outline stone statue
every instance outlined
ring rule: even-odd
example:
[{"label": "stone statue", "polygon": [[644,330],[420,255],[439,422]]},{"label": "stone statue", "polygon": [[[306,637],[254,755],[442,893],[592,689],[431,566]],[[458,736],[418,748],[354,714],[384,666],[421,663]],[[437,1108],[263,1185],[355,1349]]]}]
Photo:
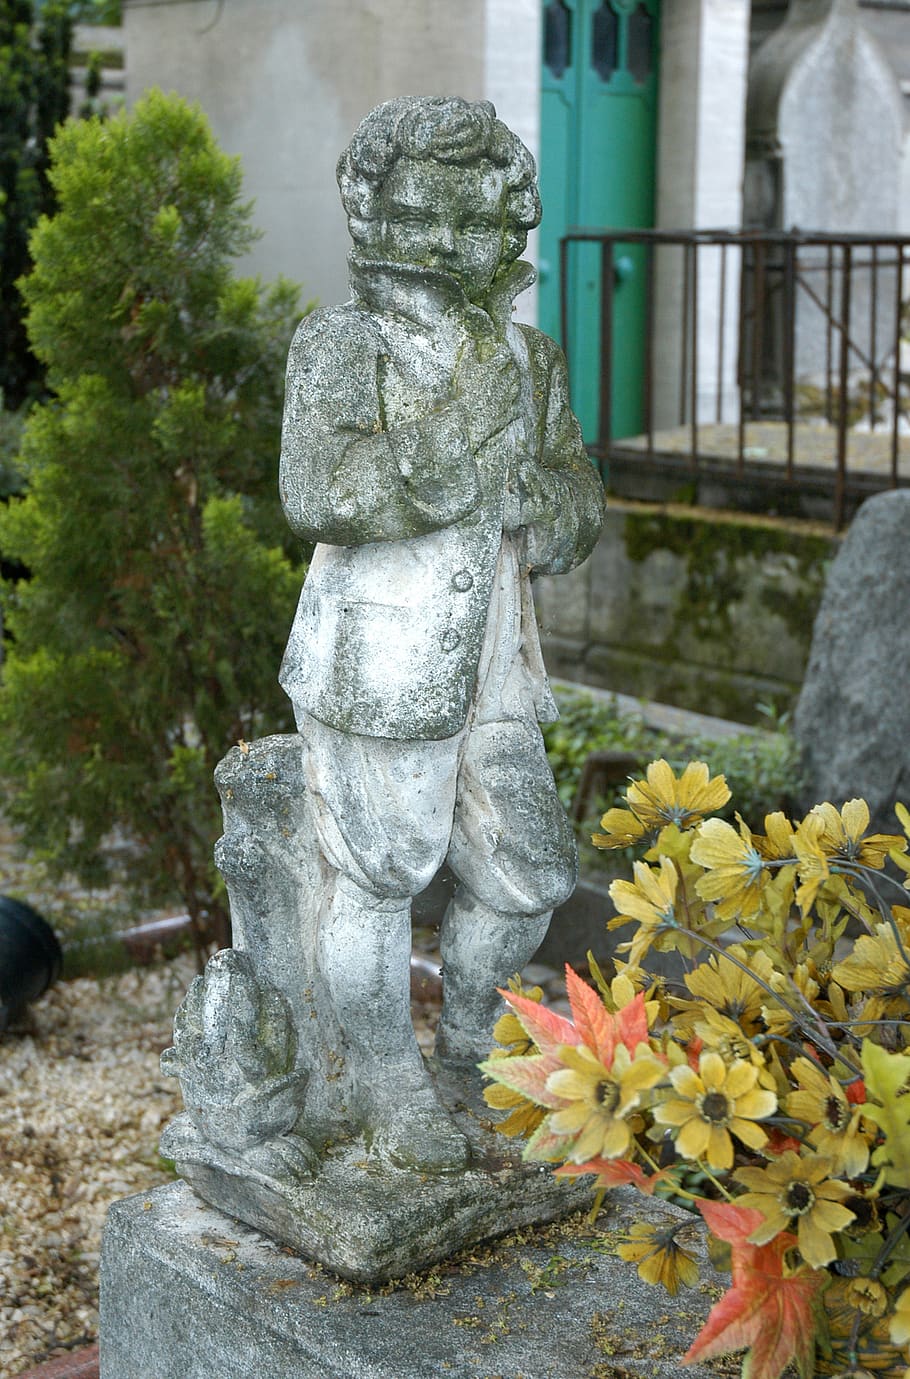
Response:
[{"label": "stone statue", "polygon": [[[421,1174],[441,1200],[468,1195],[483,1216],[477,1106],[465,1122],[473,1064],[488,1052],[502,984],[530,959],[576,879],[576,847],[544,753],[538,720],[556,716],[539,651],[530,575],[566,571],[589,555],[600,530],[604,495],[569,406],[565,360],[550,338],[512,321],[513,299],[535,276],[519,257],[540,214],[532,157],[486,102],[408,97],[382,104],[363,120],[337,167],[351,238],[352,301],[305,317],[290,347],[281,457],[281,500],[293,531],[316,545],[281,670],[299,733],[234,749],[217,772],[227,826],[217,856],[230,888],[235,947],[215,957],[182,1006],[165,1069],[181,1077],[187,1108],[165,1134],[164,1150],[208,1200],[357,1277],[400,1268],[374,1233],[367,1265],[313,1239],[314,1195],[343,1191],[339,1157],[381,1174]],[[409,1012],[410,905],[446,861],[458,882],[441,927],[444,999],[432,1077],[416,1043]],[[567,1208],[522,1208],[528,1185],[513,1190],[514,1222]],[[439,1257],[439,1243],[407,1258]],[[464,1239],[491,1230],[474,1222]]]}]

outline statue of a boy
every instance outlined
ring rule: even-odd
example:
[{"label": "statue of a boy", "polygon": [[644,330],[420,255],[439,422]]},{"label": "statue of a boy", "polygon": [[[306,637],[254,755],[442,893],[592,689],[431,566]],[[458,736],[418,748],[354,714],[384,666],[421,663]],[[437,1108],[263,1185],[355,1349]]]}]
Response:
[{"label": "statue of a boy", "polygon": [[526,963],[545,934],[552,910],[571,894],[577,873],[574,841],[548,766],[537,721],[556,716],[540,655],[530,585],[530,574],[565,572],[589,555],[601,527],[603,491],[569,407],[565,359],[549,337],[511,320],[513,298],[533,281],[533,268],[518,259],[540,214],[532,157],[485,101],[409,98],[386,102],[364,119],[338,164],[338,179],[352,237],[350,303],[317,311],[303,320],[290,349],[281,459],[281,497],[291,528],[317,544],[283,662],[282,682],[295,707],[321,848],[331,872],[319,923],[318,962],[345,1038],[354,1078],[356,1122],[397,1165],[444,1172],[464,1165],[467,1145],[436,1098],[409,1017],[410,904],[446,861],[458,881],[441,932],[445,995],[436,1051],[441,1060],[475,1060],[488,1050],[498,1002],[495,988]]}]

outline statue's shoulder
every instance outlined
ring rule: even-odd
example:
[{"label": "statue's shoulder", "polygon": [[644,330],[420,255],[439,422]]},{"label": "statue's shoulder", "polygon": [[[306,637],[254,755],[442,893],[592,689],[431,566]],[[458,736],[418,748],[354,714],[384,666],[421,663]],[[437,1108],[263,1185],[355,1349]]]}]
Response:
[{"label": "statue's shoulder", "polygon": [[527,324],[519,322],[517,328],[525,342],[534,365],[549,372],[557,363],[564,365],[565,359],[563,351],[557,342],[537,328]]},{"label": "statue's shoulder", "polygon": [[317,355],[336,359],[378,350],[381,345],[381,337],[373,317],[354,300],[342,304],[316,309],[303,318],[297,328],[290,347],[291,358],[299,360]]}]

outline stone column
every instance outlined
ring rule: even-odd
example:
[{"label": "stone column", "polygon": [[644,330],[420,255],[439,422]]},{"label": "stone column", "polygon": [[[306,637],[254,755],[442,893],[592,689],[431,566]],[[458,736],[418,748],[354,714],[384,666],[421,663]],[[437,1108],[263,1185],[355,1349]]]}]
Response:
[{"label": "stone column", "polygon": [[[785,22],[758,48],[749,75],[745,193],[746,223],[762,228],[883,235],[898,232],[903,125],[900,89],[893,68],[865,26],[857,0],[792,0]],[[825,366],[827,331],[825,316],[805,291],[797,296],[796,378],[820,384]],[[894,272],[880,266],[877,281],[875,357],[886,360],[894,339]],[[868,350],[872,320],[871,277],[862,267],[853,276],[850,308],[851,336]],[[801,276],[825,296],[825,250],[800,251]],[[781,326],[769,319],[765,337],[772,341]],[[836,315],[844,315],[839,292],[833,306]],[[772,357],[770,383],[781,366]],[[868,253],[857,256],[868,263]]]},{"label": "stone column", "polygon": [[[676,0],[663,8],[662,22],[657,224],[662,229],[735,228],[740,225],[744,146],[744,127],[750,0]],[[703,251],[699,258],[698,393],[699,420],[714,421],[719,389],[724,420],[733,419],[736,403],[736,354],[739,275],[738,252],[728,250],[723,314],[724,358],[721,366],[718,359],[721,299],[720,250]],[[679,423],[683,278],[681,250],[660,250],[657,265],[656,339],[660,341],[655,363],[655,420],[658,427]]]}]

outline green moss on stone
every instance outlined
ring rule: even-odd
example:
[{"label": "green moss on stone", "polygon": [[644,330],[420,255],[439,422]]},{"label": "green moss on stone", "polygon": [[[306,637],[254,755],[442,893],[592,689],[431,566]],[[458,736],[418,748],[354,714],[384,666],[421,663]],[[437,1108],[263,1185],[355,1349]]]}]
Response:
[{"label": "green moss on stone", "polygon": [[[735,514],[683,511],[643,504],[625,507],[622,535],[629,560],[642,564],[657,551],[667,551],[684,564],[680,591],[673,604],[671,628],[659,651],[651,650],[659,680],[666,680],[659,667],[685,664],[686,688],[681,696],[669,693],[670,700],[731,717],[743,717],[743,619],[737,626],[736,611],[753,590],[756,609],[782,621],[789,635],[808,652],[828,565],[836,549],[836,537],[807,524]],[[694,636],[703,644],[719,648],[713,663],[697,667],[683,652],[684,639]],[[764,668],[757,663],[747,669],[760,676]],[[795,698],[799,685],[793,684],[789,698]]]}]

